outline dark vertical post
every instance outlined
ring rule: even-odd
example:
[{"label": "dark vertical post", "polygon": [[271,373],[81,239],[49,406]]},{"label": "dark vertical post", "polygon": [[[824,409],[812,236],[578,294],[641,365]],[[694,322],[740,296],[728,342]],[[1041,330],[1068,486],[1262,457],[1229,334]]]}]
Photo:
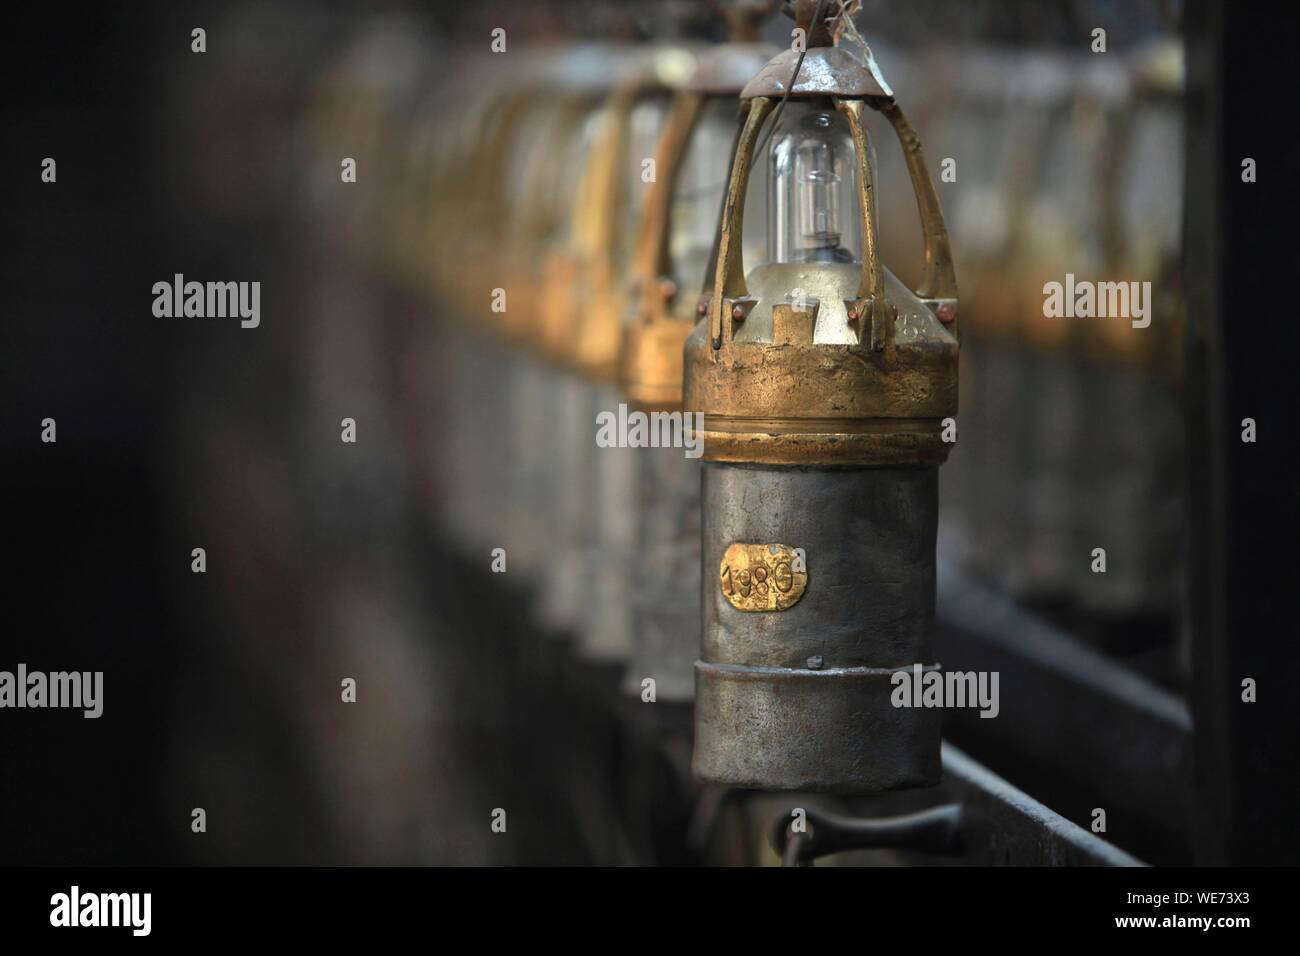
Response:
[{"label": "dark vertical post", "polygon": [[[1198,818],[1197,861],[1211,864],[1300,863],[1300,717],[1297,713],[1300,643],[1296,622],[1300,533],[1300,486],[1294,469],[1297,445],[1297,317],[1293,297],[1297,283],[1297,182],[1300,178],[1295,132],[1297,15],[1293,7],[1190,0],[1185,11],[1188,49],[1185,274],[1188,309],[1187,370],[1190,502],[1188,621],[1191,631]],[[1243,680],[1257,683],[1258,703],[1243,703]],[[1242,162],[1256,161],[1257,182],[1244,182]],[[1246,417],[1256,422],[1256,442],[1241,440]]]}]

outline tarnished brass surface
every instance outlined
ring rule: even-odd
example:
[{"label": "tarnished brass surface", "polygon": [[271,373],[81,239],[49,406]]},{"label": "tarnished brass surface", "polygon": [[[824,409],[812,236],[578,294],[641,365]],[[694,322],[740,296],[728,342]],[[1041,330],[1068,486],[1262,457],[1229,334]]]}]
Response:
[{"label": "tarnished brass surface", "polygon": [[[879,351],[853,339],[856,333],[844,303],[853,296],[810,298],[816,294],[809,285],[808,309],[802,311],[783,299],[809,272],[809,267],[764,266],[755,275],[765,281],[744,304],[755,304],[747,319],[727,321],[722,348],[710,349],[704,329],[698,327],[688,342],[686,358],[686,407],[710,416],[840,420],[849,419],[942,418],[955,413],[957,397],[957,348],[952,336],[913,298],[905,303],[892,324],[893,345]],[[810,267],[835,291],[848,292],[857,279],[851,267],[831,265]],[[743,300],[722,299],[723,311],[735,309]],[[886,284],[903,286],[890,274]]]},{"label": "tarnished brass surface", "polygon": [[764,121],[775,105],[775,99],[759,98],[747,104],[744,123],[737,144],[723,209],[715,271],[716,276],[706,319],[712,348],[716,350],[722,345],[722,328],[724,320],[721,301],[723,297],[739,298],[745,296],[744,269],[742,258],[743,224],[746,196],[755,146]]},{"label": "tarnished brass surface", "polygon": [[807,588],[808,574],[801,555],[797,555],[794,548],[783,544],[759,544],[733,543],[725,551],[719,570],[719,585],[722,593],[730,605],[738,610],[752,612],[783,611],[798,603]]},{"label": "tarnished brass surface", "polygon": [[813,670],[722,665],[703,660],[696,663],[696,739],[691,761],[694,774],[701,779],[740,788],[845,793],[866,793],[936,785],[940,779],[940,709],[896,708],[891,705],[892,673],[890,669],[861,667]]},{"label": "tarnished brass surface", "polygon": [[957,291],[950,244],[940,203],[925,160],[919,137],[901,107],[894,100],[880,105],[879,110],[892,124],[898,137],[916,197],[923,237],[924,268],[921,281],[915,293],[924,300],[933,300],[938,317],[955,331]]},{"label": "tarnished brass surface", "polygon": [[[749,101],[723,209],[714,287],[706,316],[686,342],[684,370],[684,407],[706,415],[705,459],[779,464],[872,465],[938,464],[952,445],[941,440],[941,421],[957,412],[956,286],[945,225],[916,134],[898,106],[859,99],[833,99],[834,107],[846,116],[857,153],[863,257],[862,265],[767,263],[746,276],[741,254],[744,203],[760,131],[776,100],[762,97]],[[869,104],[884,109],[899,136],[917,197],[925,249],[925,269],[918,293],[909,289],[881,264],[870,143],[862,113]]]},{"label": "tarnished brass surface", "polygon": [[800,465],[815,462],[824,467],[861,465],[865,463],[882,466],[937,465],[946,460],[952,444],[942,441],[940,428],[937,423],[931,432],[924,432],[914,427],[906,431],[854,432],[829,431],[825,432],[790,431],[777,432],[727,431],[706,428],[703,435],[706,460],[724,462],[759,462],[775,465]]}]

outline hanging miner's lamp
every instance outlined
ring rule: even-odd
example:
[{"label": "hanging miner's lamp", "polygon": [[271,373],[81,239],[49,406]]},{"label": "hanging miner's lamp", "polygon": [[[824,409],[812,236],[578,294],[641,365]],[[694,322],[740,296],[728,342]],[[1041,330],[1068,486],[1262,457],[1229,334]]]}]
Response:
[{"label": "hanging miner's lamp", "polygon": [[[694,771],[705,780],[752,788],[865,792],[937,783],[940,771],[940,711],[892,706],[895,672],[939,668],[933,657],[938,467],[948,455],[957,403],[956,287],[941,210],[915,134],[867,51],[861,57],[835,45],[841,4],[800,0],[792,11],[807,40],[806,56],[787,50],[771,61],[741,92],[744,116],[720,223],[714,284],[706,312],[685,345],[684,408],[706,415],[702,496],[704,592],[702,659],[696,665]],[[900,139],[920,210],[925,256],[923,279],[913,293],[879,260],[872,150],[864,118],[869,108],[886,116]],[[756,161],[770,170],[767,260],[745,273],[740,252],[746,189]],[[765,155],[754,156],[761,132],[785,94],[788,98]]]},{"label": "hanging miner's lamp", "polygon": [[[659,174],[647,195],[633,266],[632,307],[625,333],[621,374],[624,400],[636,411],[646,414],[656,441],[637,451],[635,514],[637,518],[634,570],[637,585],[628,591],[633,611],[633,642],[624,684],[628,691],[641,696],[652,679],[658,702],[689,702],[694,696],[694,665],[699,649],[700,484],[698,460],[687,455],[689,424],[682,421],[682,348],[695,322],[707,307],[720,203],[726,190],[728,165],[735,138],[737,98],[744,86],[777,50],[758,40],[758,29],[774,5],[770,0],[737,0],[726,7],[730,40],[700,54],[697,69],[676,97],[659,143],[656,159]],[[758,249],[764,237],[762,215],[751,215],[745,238]]]}]

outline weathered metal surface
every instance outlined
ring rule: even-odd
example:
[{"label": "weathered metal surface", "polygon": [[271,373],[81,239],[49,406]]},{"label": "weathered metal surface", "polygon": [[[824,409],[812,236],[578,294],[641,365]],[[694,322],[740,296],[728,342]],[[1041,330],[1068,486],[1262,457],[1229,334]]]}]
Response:
[{"label": "weathered metal surface", "polygon": [[893,94],[877,69],[863,69],[863,64],[846,51],[836,47],[808,48],[794,85],[789,84],[800,54],[792,49],[784,51],[772,59],[743,89],[740,98],[781,97],[788,88],[791,98],[824,96],[892,98]]},{"label": "weathered metal surface", "polygon": [[[703,467],[704,659],[720,663],[798,667],[819,655],[827,666],[901,667],[933,661],[937,468],[824,470],[746,466],[706,462]],[[795,542],[803,551],[813,584],[799,603],[780,614],[744,614],[730,605],[717,586],[717,567],[728,546],[737,541]]]},{"label": "weathered metal surface", "polygon": [[[703,489],[704,630],[701,660],[696,669],[696,773],[706,779],[740,786],[853,792],[923,785],[937,781],[939,720],[937,710],[894,708],[890,701],[892,670],[933,662],[934,562],[937,504],[936,468],[829,470],[743,466],[705,462]],[[812,582],[799,603],[776,615],[747,613],[733,608],[713,578],[720,559],[733,542],[799,542]]]},{"label": "weathered metal surface", "polygon": [[1008,783],[949,744],[943,744],[944,793],[962,802],[964,808],[963,841],[971,850],[972,862],[989,865],[1050,866],[1142,866],[1141,861],[1066,819]]}]

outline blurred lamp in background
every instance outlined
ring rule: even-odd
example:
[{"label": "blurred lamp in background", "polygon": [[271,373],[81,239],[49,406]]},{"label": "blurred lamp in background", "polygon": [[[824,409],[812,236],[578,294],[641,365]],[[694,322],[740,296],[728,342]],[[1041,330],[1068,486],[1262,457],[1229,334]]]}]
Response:
[{"label": "blurred lamp in background", "polygon": [[543,279],[539,317],[540,344],[547,357],[565,371],[555,377],[549,399],[563,448],[560,485],[561,537],[554,542],[554,558],[544,586],[548,619],[577,634],[580,656],[605,666],[625,667],[632,631],[626,576],[637,522],[632,499],[634,450],[595,446],[597,416],[618,409],[617,381],[623,338],[623,319],[637,222],[651,183],[647,174],[672,98],[696,66],[692,47],[673,42],[621,50],[611,92],[589,126],[589,140],[575,194],[571,223],[564,240],[549,250]]},{"label": "blurred lamp in background", "polygon": [[[700,54],[698,67],[674,102],[656,153],[657,178],[648,193],[633,264],[631,303],[622,356],[621,379],[625,401],[650,414],[682,412],[682,346],[706,304],[712,283],[711,259],[735,135],[738,95],[743,87],[777,50],[758,40],[758,29],[775,4],[742,0],[728,4],[729,41]],[[687,457],[682,447],[665,446],[639,449],[635,476],[637,531],[634,553],[635,583],[628,589],[633,611],[633,644],[625,681],[628,692],[641,695],[646,679],[653,680],[657,702],[689,702],[694,696],[693,666],[699,649],[700,595],[699,463]],[[763,216],[750,216],[751,240],[763,238]]]}]

